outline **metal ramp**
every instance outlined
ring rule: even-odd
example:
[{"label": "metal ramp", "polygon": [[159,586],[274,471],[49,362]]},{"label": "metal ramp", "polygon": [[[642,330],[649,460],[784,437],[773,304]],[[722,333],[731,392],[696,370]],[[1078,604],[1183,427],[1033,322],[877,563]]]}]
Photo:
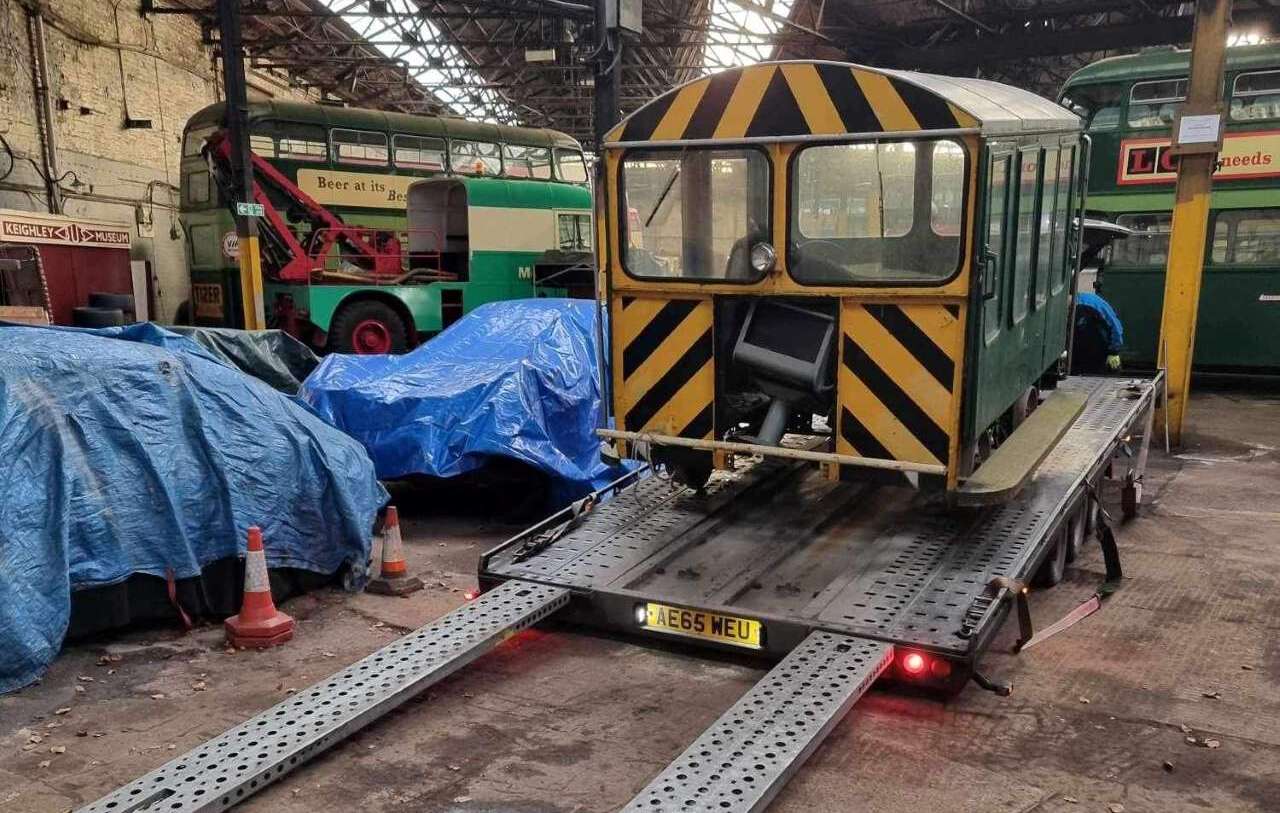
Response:
[{"label": "metal ramp", "polygon": [[518,632],[540,621],[569,603],[569,590],[511,580],[333,675],[79,810],[83,813],[212,813],[227,810],[354,732],[370,724]]},{"label": "metal ramp", "polygon": [[710,813],[745,813],[763,810],[893,659],[893,646],[888,644],[819,631],[813,633],[756,684],[625,807],[624,813],[695,811]]}]

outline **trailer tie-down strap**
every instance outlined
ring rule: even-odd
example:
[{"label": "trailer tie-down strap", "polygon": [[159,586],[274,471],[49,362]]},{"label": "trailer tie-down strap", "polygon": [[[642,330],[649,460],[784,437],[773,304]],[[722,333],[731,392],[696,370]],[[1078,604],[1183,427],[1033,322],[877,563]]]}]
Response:
[{"label": "trailer tie-down strap", "polygon": [[[1111,525],[1112,518],[1102,505],[1094,488],[1088,486],[1088,500],[1096,505],[1098,512],[1095,533],[1103,554],[1105,569],[1104,580],[1095,593],[1060,619],[1036,633],[1030,627],[1029,604],[1026,610],[1026,627],[1020,630],[1019,641],[1015,644],[1014,653],[1024,651],[1071,627],[1099,610],[1105,600],[1117,591],[1123,578],[1117,543]],[[1021,599],[1019,614],[1021,624],[1022,613],[1021,604],[1026,604],[1025,595]]]},{"label": "trailer tie-down strap", "polygon": [[569,602],[569,590],[514,580],[509,581],[381,649],[332,676],[300,692],[81,809],[77,813],[221,813],[323,751],[396,708],[519,631],[537,623]]}]

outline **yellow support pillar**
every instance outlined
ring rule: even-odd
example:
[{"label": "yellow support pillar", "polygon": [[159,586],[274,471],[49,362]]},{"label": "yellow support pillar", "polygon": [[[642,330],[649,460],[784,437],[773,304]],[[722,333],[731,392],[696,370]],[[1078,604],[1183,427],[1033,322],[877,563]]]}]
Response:
[{"label": "yellow support pillar", "polygon": [[1180,445],[1190,387],[1191,367],[1207,237],[1212,178],[1221,144],[1222,88],[1231,0],[1197,0],[1193,35],[1188,96],[1175,126],[1172,151],[1179,157],[1175,204],[1173,211],[1159,343],[1159,365],[1167,370],[1167,411],[1162,415],[1171,443]]},{"label": "yellow support pillar", "polygon": [[253,234],[238,236],[238,257],[240,272],[240,286],[245,330],[258,330],[265,329],[266,325],[263,295],[263,283],[258,236],[255,229],[249,229]]}]

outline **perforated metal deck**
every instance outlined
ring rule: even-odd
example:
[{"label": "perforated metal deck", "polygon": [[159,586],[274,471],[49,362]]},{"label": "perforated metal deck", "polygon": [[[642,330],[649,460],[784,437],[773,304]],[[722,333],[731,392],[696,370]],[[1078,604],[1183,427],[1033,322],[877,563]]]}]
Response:
[{"label": "perforated metal deck", "polygon": [[580,620],[636,630],[634,603],[650,600],[762,620],[766,630],[766,648],[780,657],[814,628],[923,648],[958,658],[971,657],[1002,613],[1001,601],[988,590],[993,578],[1026,579],[1042,559],[1056,530],[1083,506],[1088,487],[1140,426],[1154,402],[1155,381],[1079,376],[1062,385],[1088,393],[1088,405],[1017,499],[993,508],[950,510],[909,488],[827,481],[815,468],[773,458],[717,480],[701,495],[654,477],[627,486],[542,549],[528,543],[545,527],[515,538],[486,555],[481,568],[481,579],[524,578],[581,590],[595,606],[573,616]]},{"label": "perforated metal deck", "polygon": [[691,811],[738,813],[762,810],[890,663],[893,650],[891,645],[817,631],[803,641],[624,808],[624,813]]},{"label": "perforated metal deck", "polygon": [[542,620],[569,602],[567,589],[510,581],[320,682],[81,809],[81,813],[212,813],[230,808],[355,731],[367,725],[481,655],[511,635]]}]

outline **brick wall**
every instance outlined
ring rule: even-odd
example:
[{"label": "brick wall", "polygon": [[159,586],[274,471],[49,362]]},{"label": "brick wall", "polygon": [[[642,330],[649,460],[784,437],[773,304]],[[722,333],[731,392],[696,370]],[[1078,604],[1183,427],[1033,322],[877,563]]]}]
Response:
[{"label": "brick wall", "polygon": [[[141,19],[137,0],[123,0],[114,12],[110,0],[44,0],[46,39],[60,171],[69,174],[63,182],[65,214],[133,224],[132,258],[152,261],[156,294],[156,319],[167,322],[188,295],[187,248],[178,220],[177,195],[181,132],[191,114],[221,97],[209,51],[201,44],[198,24],[175,14]],[[41,163],[27,9],[23,0],[0,0],[0,131],[15,155],[14,170],[0,182],[0,208],[48,212],[44,182],[28,160]],[[304,98],[273,77],[255,74],[249,78],[255,94]],[[151,120],[151,129],[125,129],[125,117]],[[0,171],[9,162],[0,156]]]}]

